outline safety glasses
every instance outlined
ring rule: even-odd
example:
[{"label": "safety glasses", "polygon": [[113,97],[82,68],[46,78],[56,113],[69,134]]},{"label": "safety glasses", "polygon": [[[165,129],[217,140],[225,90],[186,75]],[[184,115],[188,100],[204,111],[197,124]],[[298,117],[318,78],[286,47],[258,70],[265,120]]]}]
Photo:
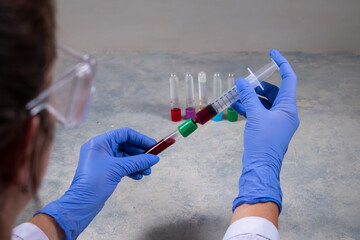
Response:
[{"label": "safety glasses", "polygon": [[[66,128],[73,128],[78,126],[83,122],[86,117],[91,97],[95,91],[93,79],[96,71],[96,63],[95,59],[86,54],[82,55],[73,50],[63,46],[58,46],[58,63],[55,67],[55,81],[46,89],[42,92],[34,99],[27,103],[26,108],[30,113],[33,116],[45,109],[55,116],[58,121]],[[61,75],[57,73],[61,71]]]}]

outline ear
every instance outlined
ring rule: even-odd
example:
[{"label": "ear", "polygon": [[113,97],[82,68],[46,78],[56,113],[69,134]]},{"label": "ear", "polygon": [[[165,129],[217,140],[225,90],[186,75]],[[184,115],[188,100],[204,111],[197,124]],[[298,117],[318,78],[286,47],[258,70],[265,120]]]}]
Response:
[{"label": "ear", "polygon": [[29,120],[23,136],[24,136],[21,147],[21,153],[19,156],[18,162],[19,164],[17,170],[15,181],[15,183],[21,186],[28,184],[30,180],[30,154],[32,150],[32,144],[35,137],[38,132],[40,121],[39,117],[37,116],[32,116]]}]

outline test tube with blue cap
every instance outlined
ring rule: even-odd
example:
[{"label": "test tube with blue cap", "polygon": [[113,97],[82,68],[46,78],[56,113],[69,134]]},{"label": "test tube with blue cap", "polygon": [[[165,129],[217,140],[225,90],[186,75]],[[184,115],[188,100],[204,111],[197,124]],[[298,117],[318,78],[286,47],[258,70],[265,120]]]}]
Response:
[{"label": "test tube with blue cap", "polygon": [[[222,90],[222,80],[219,72],[217,72],[214,74],[213,81],[213,92],[214,98],[217,98],[221,96]],[[219,111],[217,115],[213,118],[213,121],[221,121],[223,116],[223,115],[222,111]]]}]

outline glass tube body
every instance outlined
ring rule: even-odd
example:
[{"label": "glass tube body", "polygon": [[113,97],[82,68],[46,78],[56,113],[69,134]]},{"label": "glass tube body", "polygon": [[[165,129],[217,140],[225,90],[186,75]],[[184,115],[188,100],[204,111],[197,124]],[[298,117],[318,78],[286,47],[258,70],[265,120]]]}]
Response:
[{"label": "glass tube body", "polygon": [[179,98],[179,89],[178,84],[179,80],[176,74],[172,73],[174,74],[171,74],[169,79],[170,87],[170,99],[171,109],[177,108],[180,109]]},{"label": "glass tube body", "polygon": [[214,75],[213,80],[213,95],[214,99],[215,99],[221,96],[222,92],[222,80],[220,76],[220,73],[216,72]]},{"label": "glass tube body", "polygon": [[235,75],[233,73],[229,73],[228,75],[227,82],[227,88],[230,89],[234,86],[235,82]]},{"label": "glass tube body", "polygon": [[[219,74],[218,72],[214,74],[213,83],[213,92],[214,98],[217,98],[221,96],[222,92],[222,80],[220,76],[220,72]],[[219,111],[217,115],[213,118],[213,121],[222,121],[223,115],[222,111]]]},{"label": "glass tube body", "polygon": [[207,101],[207,84],[206,73],[204,72],[200,72],[198,75],[198,80],[199,98],[199,111],[203,109],[203,108],[207,106],[208,102]]},{"label": "glass tube body", "polygon": [[187,73],[185,77],[186,89],[186,109],[193,109],[195,108],[194,91],[194,87],[193,78],[191,74],[189,73]]},{"label": "glass tube body", "polygon": [[186,102],[185,115],[185,119],[190,119],[190,118],[194,120],[195,118],[196,111],[195,109],[194,90],[193,76],[189,73],[187,73],[185,77],[186,89]]},{"label": "glass tube body", "polygon": [[163,151],[167,148],[174,144],[180,137],[182,137],[181,133],[177,130],[173,132],[166,137],[161,140],[149,149],[146,153],[157,155]]}]

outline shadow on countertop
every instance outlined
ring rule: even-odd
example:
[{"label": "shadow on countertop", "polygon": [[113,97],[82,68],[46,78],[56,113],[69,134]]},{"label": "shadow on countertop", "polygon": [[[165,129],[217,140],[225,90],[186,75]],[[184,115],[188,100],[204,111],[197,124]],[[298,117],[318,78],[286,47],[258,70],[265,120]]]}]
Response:
[{"label": "shadow on countertop", "polygon": [[222,217],[206,216],[202,215],[197,218],[186,219],[157,226],[145,232],[144,235],[137,239],[138,240],[198,240],[203,240],[222,239],[227,229],[229,222],[225,221]]}]

